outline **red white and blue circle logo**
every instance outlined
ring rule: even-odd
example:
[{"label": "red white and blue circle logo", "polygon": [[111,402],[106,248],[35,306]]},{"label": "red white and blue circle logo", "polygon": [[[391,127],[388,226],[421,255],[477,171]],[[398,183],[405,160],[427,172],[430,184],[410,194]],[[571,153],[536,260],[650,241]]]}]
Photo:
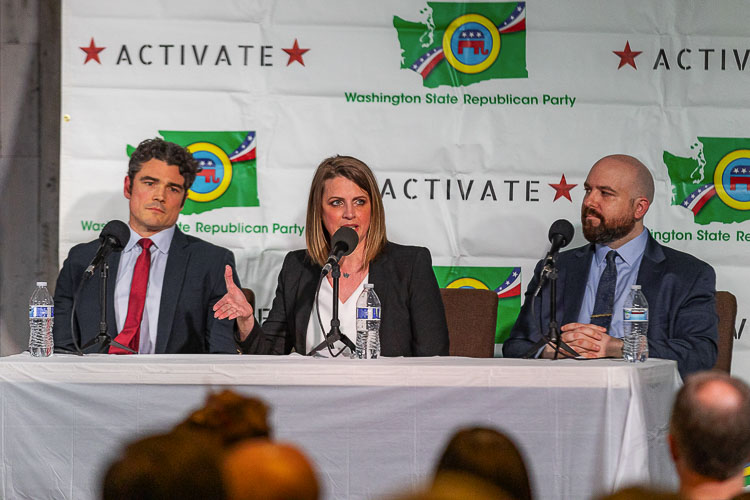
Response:
[{"label": "red white and blue circle logo", "polygon": [[225,193],[231,182],[232,176],[232,166],[229,157],[222,149],[215,145],[207,142],[193,143],[187,148],[198,162],[201,169],[198,173],[196,178],[188,193],[188,198],[194,201],[201,202],[213,201]]},{"label": "red white and blue circle logo", "polygon": [[442,44],[445,57],[451,66],[460,72],[472,74],[482,72],[491,66],[497,58],[500,50],[500,34],[496,26],[487,18],[478,14],[467,14],[454,19],[444,33]]},{"label": "red white and blue circle logo", "polygon": [[247,161],[256,159],[256,144],[255,139],[256,133],[251,130],[240,145],[229,155],[221,148],[211,142],[196,142],[186,147],[198,162],[200,169],[193,184],[188,192],[188,199],[197,202],[208,202],[216,200],[226,192],[232,182],[233,174],[233,163]]},{"label": "red white and blue circle logo", "polygon": [[714,184],[716,192],[722,201],[728,206],[738,210],[750,210],[750,150],[734,150],[723,157],[719,162],[714,172]]}]

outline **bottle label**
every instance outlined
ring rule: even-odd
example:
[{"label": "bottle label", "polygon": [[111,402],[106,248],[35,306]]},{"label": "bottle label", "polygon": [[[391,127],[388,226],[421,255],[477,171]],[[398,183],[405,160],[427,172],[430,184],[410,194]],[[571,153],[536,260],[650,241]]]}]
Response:
[{"label": "bottle label", "polygon": [[29,306],[29,319],[44,318],[54,318],[54,306]]},{"label": "bottle label", "polygon": [[[379,308],[363,308],[357,307],[357,315],[356,319],[373,320],[380,319],[380,315],[381,309]],[[372,311],[372,317],[368,317],[368,311]]]},{"label": "bottle label", "polygon": [[648,309],[632,308],[633,309],[624,308],[624,321],[648,321]]}]

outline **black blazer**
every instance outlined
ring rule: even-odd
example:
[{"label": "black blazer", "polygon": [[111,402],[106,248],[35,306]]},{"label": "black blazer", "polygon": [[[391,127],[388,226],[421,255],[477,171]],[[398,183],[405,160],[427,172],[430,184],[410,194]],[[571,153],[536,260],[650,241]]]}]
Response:
[{"label": "black blazer", "polygon": [[[710,265],[690,255],[661,245],[649,235],[637,278],[649,305],[648,345],[650,357],[676,360],[682,376],[713,367],[717,358],[718,319],[715,307],[715,273]],[[591,262],[596,245],[590,244],[579,248],[560,253],[557,262],[559,273],[557,284],[557,321],[561,325],[577,321],[582,303]],[[531,297],[537,286],[541,267],[540,261],[526,292],[526,299],[509,338],[503,345],[504,357],[522,357],[539,339],[539,325],[546,326],[549,321],[549,286],[536,300],[536,318],[531,317]]]},{"label": "black blazer", "polygon": [[[229,263],[234,269],[234,257],[231,251],[185,234],[176,228],[170,248],[166,265],[159,313],[155,353],[237,353],[233,330],[235,321],[214,319],[212,307],[226,292],[224,277],[224,266]],[[74,349],[70,329],[70,318],[73,296],[81,280],[83,272],[95,254],[99,244],[99,240],[77,245],[71,249],[58,278],[54,296],[56,316],[53,329],[55,345],[68,349]],[[99,333],[99,276],[96,272],[83,286],[76,305],[76,319],[81,338],[81,346]],[[108,289],[106,294],[108,333],[113,339],[118,334],[114,315],[114,291],[121,253],[117,252],[110,255],[107,260],[109,267]],[[250,346],[255,339],[251,337],[247,342]],[[235,283],[240,284],[235,272]]]},{"label": "black blazer", "polygon": [[[390,357],[401,356],[432,356],[449,354],[448,332],[444,309],[438,285],[432,268],[430,251],[425,248],[388,243],[382,253],[369,264],[369,279],[381,302],[382,317],[380,331],[381,355]],[[306,355],[306,335],[321,267],[311,262],[305,249],[287,253],[280,273],[275,297],[268,317],[261,328],[257,321],[248,341],[241,343],[244,352],[265,335],[266,352],[272,354],[289,354],[292,350]]]}]

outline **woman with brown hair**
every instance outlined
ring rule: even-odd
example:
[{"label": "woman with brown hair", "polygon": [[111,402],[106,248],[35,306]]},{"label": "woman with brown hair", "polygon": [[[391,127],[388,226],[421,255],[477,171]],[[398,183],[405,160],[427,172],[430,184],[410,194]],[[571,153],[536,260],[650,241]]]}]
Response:
[{"label": "woman with brown hair", "polygon": [[[227,283],[229,292],[214,308],[216,318],[238,319],[239,346],[246,352],[278,354],[308,353],[324,339],[324,334],[314,310],[314,300],[322,267],[327,261],[331,248],[331,235],[344,226],[352,228],[360,239],[354,251],[340,260],[339,313],[342,333],[351,339],[356,337],[355,321],[356,301],[366,283],[372,283],[381,303],[380,343],[382,356],[425,356],[448,355],[449,343],[445,314],[437,282],[432,269],[430,252],[427,248],[398,245],[387,240],[383,202],[374,175],[367,165],[354,157],[336,156],[324,160],[315,171],[309,195],[306,222],[306,249],[288,252],[282,267],[272,308],[262,327],[254,321],[251,308],[240,291],[233,286],[230,275]],[[321,284],[318,300],[322,325],[328,327],[332,314],[332,279],[329,274]],[[246,345],[247,339],[262,339],[266,343],[262,347]]]}]

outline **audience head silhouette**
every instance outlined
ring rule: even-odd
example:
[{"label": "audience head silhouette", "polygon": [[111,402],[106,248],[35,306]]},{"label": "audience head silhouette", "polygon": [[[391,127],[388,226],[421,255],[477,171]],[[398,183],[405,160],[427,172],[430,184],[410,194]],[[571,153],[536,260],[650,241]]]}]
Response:
[{"label": "audience head silhouette", "polygon": [[230,390],[225,390],[218,393],[212,393],[207,397],[205,405],[192,413],[182,422],[176,426],[175,431],[181,431],[202,432],[212,436],[224,446],[230,446],[246,439],[271,437],[272,431],[268,420],[269,408],[264,402],[257,398],[247,397]]},{"label": "audience head silhouette", "polygon": [[224,462],[223,469],[226,487],[231,500],[317,500],[319,496],[319,483],[313,466],[306,456],[297,448],[289,444],[272,442],[264,439],[256,439],[240,443],[228,452]]},{"label": "audience head silhouette", "polygon": [[124,448],[123,452],[110,466],[104,477],[102,493],[102,500],[170,500],[176,498],[183,500],[221,500],[225,498],[221,469],[221,449],[215,440],[201,434],[183,432],[151,436],[134,442]]},{"label": "audience head silhouette", "polygon": [[670,424],[669,445],[680,481],[680,494],[686,498],[728,498],[739,493],[744,485],[743,470],[750,457],[750,388],[743,382],[721,371],[706,371],[689,376],[675,398]]},{"label": "audience head silhouette", "polygon": [[528,500],[532,499],[529,477],[521,453],[511,439],[504,434],[494,429],[481,427],[474,427],[460,430],[453,435],[437,465],[436,478],[446,472],[470,474],[486,481],[500,488],[514,498],[521,500]]}]

